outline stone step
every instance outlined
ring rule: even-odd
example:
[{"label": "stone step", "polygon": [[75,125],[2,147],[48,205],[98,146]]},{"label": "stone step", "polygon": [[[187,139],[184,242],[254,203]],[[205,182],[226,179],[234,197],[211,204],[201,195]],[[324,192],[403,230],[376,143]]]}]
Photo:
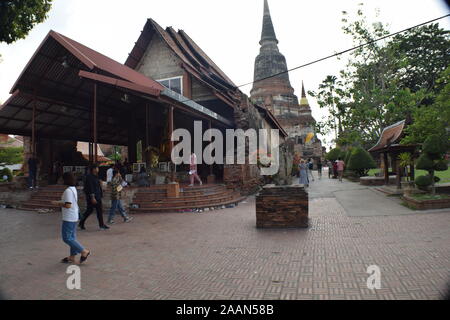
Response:
[{"label": "stone step", "polygon": [[187,207],[197,207],[201,205],[210,203],[228,201],[240,196],[232,193],[231,195],[221,196],[213,198],[209,198],[200,200],[201,199],[193,200],[182,200],[184,199],[169,202],[167,201],[143,202],[138,202],[140,203],[134,202],[134,203],[138,204],[140,208],[168,207],[178,206]]},{"label": "stone step", "polygon": [[156,200],[169,201],[181,199],[202,199],[206,197],[204,196],[211,197],[222,195],[226,195],[234,193],[234,191],[232,190],[223,190],[225,191],[211,193],[207,194],[198,195],[194,195],[182,193],[181,192],[180,197],[177,198],[173,197],[166,197],[168,196],[160,197],[148,196],[145,194],[135,194],[133,201],[137,202],[140,201],[149,201]]},{"label": "stone step", "polygon": [[134,214],[147,213],[161,213],[178,212],[182,212],[187,210],[198,209],[226,206],[226,205],[238,203],[246,199],[246,197],[239,196],[241,197],[234,198],[230,200],[219,202],[211,202],[207,204],[203,204],[193,207],[188,208],[184,206],[176,206],[160,208],[134,208],[130,209],[130,213]]}]

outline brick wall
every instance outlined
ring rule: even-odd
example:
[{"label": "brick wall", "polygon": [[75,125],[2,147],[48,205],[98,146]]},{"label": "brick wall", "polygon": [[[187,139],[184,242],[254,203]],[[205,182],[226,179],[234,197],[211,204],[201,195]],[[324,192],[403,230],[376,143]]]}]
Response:
[{"label": "brick wall", "polygon": [[308,227],[308,194],[302,186],[285,186],[265,185],[256,198],[256,226],[259,228],[277,228]]}]

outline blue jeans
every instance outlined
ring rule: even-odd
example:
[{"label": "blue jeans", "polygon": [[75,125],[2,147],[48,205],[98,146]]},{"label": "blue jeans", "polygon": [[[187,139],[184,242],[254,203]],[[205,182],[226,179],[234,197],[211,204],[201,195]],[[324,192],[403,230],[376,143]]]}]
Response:
[{"label": "blue jeans", "polygon": [[62,226],[62,238],[64,242],[70,246],[70,256],[74,256],[80,253],[84,250],[84,247],[77,241],[76,236],[76,232],[77,222],[73,222],[63,221]]},{"label": "blue jeans", "polygon": [[116,210],[118,209],[122,217],[126,219],[127,215],[123,207],[122,201],[120,200],[110,200],[112,201],[111,206],[109,213],[109,217],[108,220],[112,220],[114,218]]}]

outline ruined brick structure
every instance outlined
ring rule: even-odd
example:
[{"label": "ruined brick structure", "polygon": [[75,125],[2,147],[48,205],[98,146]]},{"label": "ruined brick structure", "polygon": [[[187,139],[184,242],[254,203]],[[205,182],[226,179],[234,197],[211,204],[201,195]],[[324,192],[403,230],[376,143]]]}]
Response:
[{"label": "ruined brick structure", "polygon": [[314,127],[316,122],[311,113],[311,109],[308,102],[303,84],[302,85],[302,96],[299,102],[290,83],[287,65],[285,57],[281,54],[278,48],[278,43],[271,18],[267,0],[264,0],[264,12],[262,32],[260,43],[261,47],[259,55],[255,58],[254,80],[255,82],[251,91],[251,98],[253,102],[265,107],[271,111],[295,143],[294,150],[303,158],[320,158],[322,155],[322,150],[321,141],[314,136],[310,140],[308,136],[314,134]]}]

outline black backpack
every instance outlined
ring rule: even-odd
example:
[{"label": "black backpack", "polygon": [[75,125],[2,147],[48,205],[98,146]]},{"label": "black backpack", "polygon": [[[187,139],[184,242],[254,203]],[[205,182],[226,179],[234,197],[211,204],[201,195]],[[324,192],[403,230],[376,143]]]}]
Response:
[{"label": "black backpack", "polygon": [[310,163],[309,164],[308,166],[311,171],[313,168],[313,163],[312,162]]}]

